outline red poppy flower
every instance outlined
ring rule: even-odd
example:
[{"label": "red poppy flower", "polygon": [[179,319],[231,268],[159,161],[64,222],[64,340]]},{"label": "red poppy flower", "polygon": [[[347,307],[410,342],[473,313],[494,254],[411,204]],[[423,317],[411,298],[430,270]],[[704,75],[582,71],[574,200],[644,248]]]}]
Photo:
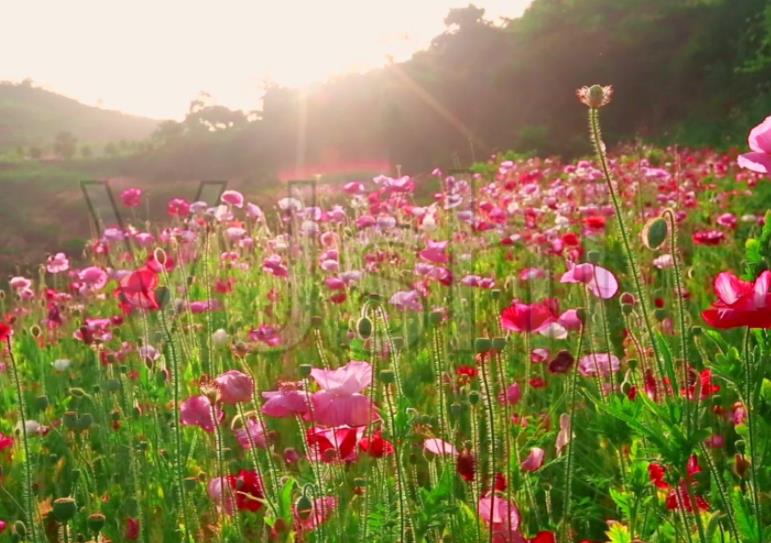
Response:
[{"label": "red poppy flower", "polygon": [[558,319],[558,304],[556,299],[547,299],[541,302],[530,304],[523,303],[516,300],[508,307],[503,309],[500,316],[501,324],[504,329],[509,331],[524,332],[539,332],[547,327]]},{"label": "red poppy flower", "polygon": [[722,272],[715,279],[713,285],[718,300],[714,302],[710,308],[702,312],[702,317],[706,323],[715,328],[726,329],[746,326],[750,328],[771,328],[771,275],[771,271],[764,271],[753,283],[739,279],[731,272]]},{"label": "red poppy flower", "polygon": [[155,295],[155,290],[158,285],[158,274],[154,271],[145,267],[137,270],[124,277],[120,282],[120,286],[115,292],[116,297],[118,297],[121,309],[125,314],[129,314],[133,309],[150,310],[158,310],[160,307]]},{"label": "red poppy flower", "polygon": [[692,236],[693,243],[698,245],[715,246],[720,244],[725,239],[725,235],[723,232],[715,230],[704,230],[695,232]]},{"label": "red poppy flower", "polygon": [[9,339],[12,334],[12,329],[9,325],[4,322],[0,322],[0,342],[5,342]]},{"label": "red poppy flower", "polygon": [[456,466],[456,470],[461,477],[467,482],[472,482],[475,476],[476,460],[472,452],[466,449],[460,452],[457,457]]},{"label": "red poppy flower", "polygon": [[390,455],[394,453],[394,449],[393,445],[390,441],[383,439],[382,432],[378,430],[379,431],[374,432],[371,438],[363,437],[359,442],[359,447],[361,451],[366,453],[375,458],[381,458]]}]

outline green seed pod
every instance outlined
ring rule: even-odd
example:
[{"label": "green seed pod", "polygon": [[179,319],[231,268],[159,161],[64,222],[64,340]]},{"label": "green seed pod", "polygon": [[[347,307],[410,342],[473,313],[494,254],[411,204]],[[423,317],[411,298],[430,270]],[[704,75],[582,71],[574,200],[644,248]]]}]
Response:
[{"label": "green seed pod", "polygon": [[591,250],[587,252],[587,261],[594,264],[598,264],[600,262],[601,256],[600,252],[596,250]]},{"label": "green seed pod", "polygon": [[666,317],[666,311],[663,309],[655,309],[654,314],[655,318],[660,321],[664,320]]},{"label": "green seed pod", "polygon": [[429,315],[429,320],[432,325],[437,325],[441,323],[444,317],[444,313],[441,311],[432,311]]},{"label": "green seed pod", "polygon": [[309,364],[300,364],[298,367],[298,372],[301,378],[306,378],[311,375],[312,366]]},{"label": "green seed pod", "polygon": [[298,500],[295,505],[295,508],[299,517],[303,520],[307,520],[310,516],[313,510],[313,505],[311,500],[307,495],[303,494]]},{"label": "green seed pod", "polygon": [[630,369],[634,370],[637,368],[638,364],[638,360],[636,359],[629,359],[628,361],[628,365]]},{"label": "green seed pod", "polygon": [[492,341],[488,338],[476,338],[474,341],[474,351],[477,353],[489,352],[492,348]]},{"label": "green seed pod", "polygon": [[78,422],[78,426],[80,430],[87,430],[92,426],[93,422],[93,415],[90,413],[83,413],[79,418]]},{"label": "green seed pod", "polygon": [[492,339],[492,348],[498,351],[502,351],[505,348],[506,344],[506,338],[504,337],[496,337]]},{"label": "green seed pod", "polygon": [[659,249],[664,243],[668,236],[668,221],[662,217],[657,217],[648,221],[643,228],[641,234],[643,243],[648,249],[655,250]]},{"label": "green seed pod", "polygon": [[36,398],[36,405],[37,409],[42,411],[46,409],[49,405],[49,400],[47,395],[41,395]]},{"label": "green seed pod", "polygon": [[382,370],[380,373],[380,378],[382,382],[386,384],[390,384],[394,383],[395,379],[395,375],[393,371],[394,370],[387,369],[386,370]]},{"label": "green seed pod", "polygon": [[27,529],[25,524],[22,520],[17,520],[13,526],[13,531],[14,535],[18,536],[21,540],[25,539],[27,534]]},{"label": "green seed pod", "polygon": [[353,481],[354,486],[359,487],[363,487],[367,486],[367,479],[363,477],[355,477]]},{"label": "green seed pod", "polygon": [[501,290],[499,289],[492,289],[491,292],[491,296],[493,300],[497,300],[500,299],[501,295]]},{"label": "green seed pod", "polygon": [[105,382],[105,387],[108,392],[116,392],[120,390],[121,388],[121,384],[119,380],[117,379],[110,379]]},{"label": "green seed pod", "polygon": [[101,513],[94,513],[88,516],[87,523],[89,530],[96,535],[103,529],[106,520],[105,516]]},{"label": "green seed pod", "polygon": [[634,307],[631,305],[626,304],[622,304],[621,307],[622,313],[627,316],[631,315],[634,311]]},{"label": "green seed pod", "polygon": [[396,336],[392,337],[392,342],[395,349],[400,350],[404,347],[404,338],[401,336]]},{"label": "green seed pod", "polygon": [[368,317],[364,316],[359,319],[356,325],[357,332],[360,338],[364,339],[368,339],[371,335],[373,330],[373,323]]},{"label": "green seed pod", "polygon": [[468,395],[468,400],[471,405],[475,405],[479,404],[481,400],[481,396],[479,392],[477,391],[471,391]]},{"label": "green seed pod", "polygon": [[184,484],[186,490],[189,491],[193,491],[199,483],[198,479],[195,477],[187,477],[183,479],[183,486]]},{"label": "green seed pod", "polygon": [[57,498],[53,503],[52,509],[54,517],[58,522],[66,524],[68,522],[74,517],[77,511],[77,506],[75,500],[70,497],[65,497],[63,498]]},{"label": "green seed pod", "polygon": [[155,294],[156,300],[159,306],[163,308],[167,305],[170,299],[170,294],[168,288],[162,286],[155,289]]},{"label": "green seed pod", "polygon": [[62,421],[65,427],[71,430],[78,430],[78,416],[76,412],[72,411],[68,411],[63,414]]},{"label": "green seed pod", "polygon": [[702,327],[698,326],[692,326],[691,329],[691,334],[693,337],[697,337],[702,335],[703,331]]},{"label": "green seed pod", "polygon": [[449,412],[452,417],[457,418],[461,416],[463,412],[463,405],[457,402],[453,402],[449,407]]}]

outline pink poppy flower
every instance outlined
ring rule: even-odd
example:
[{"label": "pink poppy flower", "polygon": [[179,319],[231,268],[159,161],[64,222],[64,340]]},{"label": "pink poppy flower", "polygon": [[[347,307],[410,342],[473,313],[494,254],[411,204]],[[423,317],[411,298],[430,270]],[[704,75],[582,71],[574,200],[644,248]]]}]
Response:
[{"label": "pink poppy flower", "polygon": [[541,302],[530,304],[522,303],[515,299],[510,306],[502,310],[500,315],[501,325],[504,330],[519,332],[538,332],[546,328],[551,324],[556,321],[557,303],[556,299],[548,299]]},{"label": "pink poppy flower", "polygon": [[544,460],[545,452],[542,448],[536,447],[532,447],[528,455],[525,459],[521,464],[521,470],[528,472],[532,472],[536,471],[542,467]]},{"label": "pink poppy flower", "polygon": [[7,528],[7,522],[3,520],[0,520],[0,534],[2,534]]},{"label": "pink poppy flower", "polygon": [[323,390],[313,394],[312,401],[314,410],[313,415],[316,422],[330,426],[364,426],[378,419],[377,410],[372,401],[361,393],[365,389],[372,383],[372,368],[369,363],[360,361],[351,361],[344,366],[333,370],[311,369],[311,376]]},{"label": "pink poppy flower", "polygon": [[493,541],[497,543],[525,543],[526,539],[519,533],[520,515],[517,505],[509,501],[503,496],[489,492],[478,500],[478,512],[479,516],[492,532]]},{"label": "pink poppy flower", "polygon": [[291,382],[284,382],[279,385],[279,391],[270,391],[262,393],[263,398],[267,400],[263,405],[262,412],[268,416],[278,418],[302,416],[309,412],[308,396],[306,392],[300,389],[299,384]]},{"label": "pink poppy flower", "polygon": [[267,257],[263,260],[263,268],[262,268],[265,273],[269,273],[277,277],[288,277],[288,271],[287,267],[283,264],[280,256],[275,254]]},{"label": "pink poppy flower", "polygon": [[252,444],[257,447],[262,448],[267,448],[267,439],[264,428],[260,422],[253,418],[248,418],[243,426],[233,431],[235,436],[242,448],[247,450],[252,448]]},{"label": "pink poppy flower", "polygon": [[569,270],[562,275],[560,283],[583,283],[592,294],[602,299],[610,299],[617,293],[619,286],[617,281],[613,273],[603,267],[588,263],[585,263],[571,266]]},{"label": "pink poppy flower", "polygon": [[59,252],[54,255],[49,256],[47,260],[46,269],[48,273],[55,274],[61,273],[67,271],[69,268],[69,261],[65,254],[61,252]]},{"label": "pink poppy flower", "polygon": [[698,245],[713,246],[719,245],[725,238],[725,233],[715,230],[702,230],[692,233],[692,239],[693,243]]},{"label": "pink poppy flower", "polygon": [[232,205],[239,208],[242,208],[244,204],[244,199],[243,195],[239,192],[234,190],[227,190],[222,193],[221,198],[221,202]]},{"label": "pink poppy flower", "polygon": [[253,381],[251,377],[237,370],[229,370],[214,379],[214,382],[219,392],[219,398],[223,403],[232,405],[251,401],[253,392]]},{"label": "pink poppy flower", "polygon": [[221,309],[222,305],[220,301],[215,299],[200,301],[194,301],[189,303],[189,310],[194,314],[199,314],[212,311],[217,311]]},{"label": "pink poppy flower", "polygon": [[738,221],[737,217],[731,213],[722,213],[716,220],[717,224],[726,228],[733,229],[737,228]]},{"label": "pink poppy flower", "polygon": [[583,376],[588,377],[600,375],[607,376],[620,370],[620,360],[615,355],[608,353],[593,353],[582,357],[579,361],[578,366],[578,370]]},{"label": "pink poppy flower", "polygon": [[740,155],[737,162],[740,167],[762,174],[767,174],[771,172],[771,115],[760,124],[751,130],[748,140],[749,146],[752,152]]},{"label": "pink poppy flower", "polygon": [[516,405],[520,400],[522,395],[521,388],[519,384],[515,382],[510,385],[506,388],[505,392],[501,392],[499,396],[499,402],[502,404]]},{"label": "pink poppy flower", "polygon": [[270,325],[264,324],[255,329],[252,329],[249,333],[249,338],[254,341],[259,341],[269,346],[273,347],[278,346],[281,342],[281,338],[277,329]]},{"label": "pink poppy flower", "polygon": [[555,447],[557,455],[561,454],[563,450],[572,439],[573,438],[573,434],[570,421],[570,416],[566,413],[562,413],[559,418],[559,425],[560,429],[556,438]]},{"label": "pink poppy flower", "polygon": [[[208,397],[204,395],[198,395],[185,400],[180,407],[180,419],[183,425],[199,426],[208,433],[214,432],[216,426],[222,419],[224,414],[218,407],[214,407],[214,414],[212,411],[212,405]],[[216,413],[216,421],[214,419]]]},{"label": "pink poppy flower", "polygon": [[294,528],[297,532],[312,531],[319,527],[322,524],[328,521],[338,506],[338,502],[337,497],[327,496],[309,500],[311,505],[309,509],[304,508],[304,504],[299,500],[294,504],[293,509]]},{"label": "pink poppy flower", "polygon": [[726,329],[746,326],[750,328],[771,328],[771,271],[763,271],[753,282],[741,280],[732,273],[728,272],[721,272],[714,280],[713,287],[718,299],[707,309],[702,312],[702,317],[706,323],[715,328]]},{"label": "pink poppy flower", "polygon": [[141,206],[143,193],[142,189],[136,188],[129,188],[121,192],[120,198],[122,202],[125,207],[130,208],[136,208]]},{"label": "pink poppy flower", "polygon": [[78,274],[78,279],[83,285],[85,291],[94,291],[101,290],[106,284],[108,280],[108,274],[101,267],[95,266],[91,266],[81,270]]},{"label": "pink poppy flower", "polygon": [[436,438],[431,438],[424,440],[423,445],[424,450],[438,456],[443,455],[447,455],[457,457],[459,453],[455,446],[443,440]]}]

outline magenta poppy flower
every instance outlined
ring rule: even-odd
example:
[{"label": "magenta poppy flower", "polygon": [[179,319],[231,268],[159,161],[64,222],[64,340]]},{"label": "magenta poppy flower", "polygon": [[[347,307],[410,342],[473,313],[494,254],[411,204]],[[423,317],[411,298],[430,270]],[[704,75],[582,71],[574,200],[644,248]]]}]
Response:
[{"label": "magenta poppy flower", "polygon": [[[222,410],[215,406],[214,410],[208,397],[204,395],[198,395],[185,400],[180,407],[180,419],[183,425],[199,426],[208,433],[214,432],[215,428],[223,418],[223,414]],[[216,421],[214,419],[216,413]]]},{"label": "magenta poppy flower", "polygon": [[249,338],[254,341],[259,341],[269,346],[274,347],[281,343],[281,336],[274,326],[264,324],[255,329],[252,329],[249,333]]},{"label": "magenta poppy flower", "polygon": [[178,217],[183,218],[189,216],[190,212],[190,203],[186,200],[182,198],[174,198],[168,202],[167,207],[167,212],[169,216],[174,217]]},{"label": "magenta poppy flower", "polygon": [[101,290],[106,284],[109,278],[107,272],[100,267],[96,266],[91,266],[86,268],[85,268],[78,273],[78,279],[83,285],[85,291],[94,291]]},{"label": "magenta poppy flower", "polygon": [[239,208],[242,208],[244,204],[244,199],[243,195],[239,192],[234,190],[227,190],[222,193],[220,200],[224,203],[232,205]]},{"label": "magenta poppy flower", "polygon": [[613,273],[603,267],[589,263],[585,263],[571,266],[569,270],[561,276],[560,283],[583,283],[590,292],[597,297],[603,299],[611,299],[618,291],[619,285]]},{"label": "magenta poppy flower", "polygon": [[713,246],[719,245],[725,239],[725,235],[723,232],[715,230],[703,230],[692,233],[692,239],[693,243],[698,245]]},{"label": "magenta poppy flower", "polygon": [[121,192],[120,198],[124,206],[128,208],[136,208],[140,206],[142,202],[142,197],[143,193],[142,189],[137,188],[129,188]]},{"label": "magenta poppy flower", "polygon": [[771,328],[771,294],[769,290],[771,283],[771,271],[764,271],[752,282],[741,280],[732,273],[728,272],[721,272],[714,280],[713,287],[718,299],[707,309],[702,312],[702,317],[706,323],[715,328],[726,329],[746,326],[750,328]]},{"label": "magenta poppy flower", "polygon": [[308,447],[309,460],[326,463],[337,462],[354,462],[357,458],[356,444],[363,436],[365,430],[363,426],[356,428],[344,426],[329,428],[309,428],[306,436]]},{"label": "magenta poppy flower", "polygon": [[501,312],[500,318],[503,329],[508,331],[523,332],[539,332],[546,328],[557,320],[557,301],[554,299],[548,299],[541,302],[530,304],[523,303],[516,300],[508,307],[504,308]]},{"label": "magenta poppy flower", "polygon": [[7,528],[7,522],[3,520],[0,520],[0,534],[2,534]]},{"label": "magenta poppy flower", "polygon": [[336,497],[328,496],[324,496],[310,501],[311,505],[310,509],[300,508],[303,504],[298,500],[293,506],[293,510],[294,527],[297,532],[312,531],[319,527],[322,524],[328,521],[338,506],[338,501]]},{"label": "magenta poppy flower", "polygon": [[751,130],[748,140],[749,146],[752,152],[740,155],[737,161],[740,167],[762,174],[767,174],[771,172],[771,115],[760,124]]},{"label": "magenta poppy flower", "polygon": [[148,268],[141,268],[123,277],[120,281],[120,286],[115,290],[115,295],[119,300],[122,309],[126,314],[130,313],[132,309],[147,310],[158,310],[160,306],[156,298],[155,291],[159,282],[157,273]]},{"label": "magenta poppy flower", "polygon": [[279,385],[279,390],[273,391],[263,392],[262,396],[267,401],[263,404],[262,411],[265,415],[272,417],[279,418],[299,416],[304,416],[309,410],[308,394],[300,388],[298,384],[293,382],[284,382]]},{"label": "magenta poppy flower", "polygon": [[251,377],[237,370],[229,370],[215,378],[214,382],[219,392],[219,398],[223,403],[232,405],[251,401],[253,392],[253,381]]},{"label": "magenta poppy flower", "polygon": [[360,393],[372,383],[372,368],[369,363],[360,361],[351,361],[344,366],[333,370],[311,369],[311,375],[322,390],[313,394],[312,399],[314,420],[318,423],[330,426],[364,426],[378,419],[377,409],[369,398]]},{"label": "magenta poppy flower", "polygon": [[12,447],[14,443],[13,437],[4,434],[0,431],[0,451],[7,449]]},{"label": "magenta poppy flower", "polygon": [[450,261],[447,252],[448,241],[428,241],[427,247],[419,253],[420,258],[428,262],[436,264],[444,264]]}]

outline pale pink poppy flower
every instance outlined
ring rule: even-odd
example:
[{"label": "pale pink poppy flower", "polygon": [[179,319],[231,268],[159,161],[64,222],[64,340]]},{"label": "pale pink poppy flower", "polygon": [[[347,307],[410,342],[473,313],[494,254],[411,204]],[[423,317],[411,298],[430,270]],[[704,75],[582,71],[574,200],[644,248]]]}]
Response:
[{"label": "pale pink poppy flower", "polygon": [[225,228],[225,234],[229,241],[234,242],[239,240],[245,236],[247,232],[244,228],[235,226],[231,227]]},{"label": "pale pink poppy flower", "polygon": [[521,468],[523,471],[532,472],[536,471],[541,468],[544,462],[545,451],[541,448],[537,447],[532,447],[528,455],[525,459],[521,464]]},{"label": "pale pink poppy flower", "polygon": [[503,496],[496,495],[491,492],[489,492],[478,500],[478,512],[479,516],[492,532],[493,541],[497,543],[525,543],[526,539],[519,533],[520,515],[518,508],[514,503],[510,502]]},{"label": "pale pink poppy flower", "polygon": [[530,268],[525,268],[520,271],[519,276],[520,281],[527,281],[535,279],[542,279],[547,275],[543,269],[535,267],[528,267]]},{"label": "pale pink poppy flower", "polygon": [[757,173],[766,174],[771,173],[771,115],[760,124],[754,128],[750,132],[748,140],[749,146],[752,152],[740,155],[737,162],[739,166]]},{"label": "pale pink poppy flower", "polygon": [[116,227],[109,227],[104,230],[101,238],[103,242],[110,243],[115,243],[120,242],[125,240],[125,233],[120,228]]},{"label": "pale pink poppy flower", "polygon": [[11,288],[17,291],[26,290],[30,289],[32,285],[32,281],[27,278],[19,276],[15,276],[9,280],[9,284]]},{"label": "pale pink poppy flower", "polygon": [[212,477],[207,486],[207,492],[213,503],[227,515],[232,515],[236,509],[236,503],[234,493],[230,483],[230,477]]},{"label": "pale pink poppy flower", "polygon": [[263,392],[262,396],[267,401],[263,404],[262,411],[265,415],[272,417],[279,418],[299,416],[305,415],[309,411],[308,394],[300,388],[300,384],[292,382],[284,382],[279,385],[279,390]]},{"label": "pale pink poppy flower", "polygon": [[282,258],[278,255],[274,254],[267,257],[263,260],[263,271],[271,274],[277,277],[288,277],[288,270],[286,266],[282,263]]},{"label": "pale pink poppy flower", "polygon": [[603,267],[588,263],[576,265],[572,265],[568,271],[562,275],[560,283],[583,283],[592,294],[602,299],[611,299],[618,291],[619,285],[613,273]]},{"label": "pale pink poppy flower", "polygon": [[320,240],[322,244],[325,248],[334,248],[337,244],[337,233],[330,231],[326,231],[320,235]]},{"label": "pale pink poppy flower", "polygon": [[269,346],[273,347],[278,346],[281,342],[281,338],[277,329],[270,325],[263,324],[257,328],[249,331],[249,338],[254,341],[259,341]]},{"label": "pale pink poppy flower", "polygon": [[560,429],[556,439],[555,446],[557,455],[561,454],[563,450],[572,439],[573,435],[570,420],[570,416],[566,413],[560,414],[559,423]]},{"label": "pale pink poppy flower", "polygon": [[122,202],[125,207],[130,208],[136,208],[140,206],[142,202],[142,197],[143,193],[142,189],[134,187],[135,188],[129,188],[123,191],[120,196]]},{"label": "pale pink poppy flower", "polygon": [[310,531],[314,530],[324,523],[328,521],[338,506],[338,498],[330,496],[325,496],[311,500],[311,506],[310,510],[300,510],[298,507],[299,501],[293,505],[293,511],[294,527],[297,532]]},{"label": "pale pink poppy flower", "polygon": [[110,341],[113,337],[111,331],[111,320],[106,318],[95,318],[97,319],[86,318],[84,324],[73,333],[74,338],[89,344],[94,340],[104,342]]},{"label": "pale pink poppy flower", "polygon": [[246,203],[246,212],[247,216],[257,221],[262,221],[264,218],[264,213],[258,205],[251,203]]},{"label": "pale pink poppy flower", "polygon": [[216,413],[216,421],[215,421],[211,403],[208,397],[204,395],[198,395],[185,400],[180,407],[180,419],[182,424],[198,426],[208,433],[214,432],[215,428],[223,418],[223,413],[221,409],[215,406],[214,413]]},{"label": "pale pink poppy flower", "polygon": [[365,187],[363,183],[359,182],[348,182],[343,187],[343,191],[349,194],[353,195],[357,194],[361,194],[365,192]]},{"label": "pale pink poppy flower", "polygon": [[240,371],[236,370],[228,370],[214,379],[216,385],[219,392],[219,397],[222,402],[226,404],[235,404],[251,401],[253,392],[253,381],[251,377]]},{"label": "pale pink poppy flower", "polygon": [[363,215],[355,220],[355,225],[357,229],[362,230],[374,226],[377,222],[375,218],[370,215]]},{"label": "pale pink poppy flower", "polygon": [[139,232],[133,236],[134,240],[142,247],[148,247],[153,244],[154,240],[154,236],[152,234],[144,232]]},{"label": "pale pink poppy flower", "polygon": [[225,190],[221,195],[221,202],[232,205],[239,208],[242,208],[244,204],[244,199],[243,194],[239,192],[234,190]]},{"label": "pale pink poppy flower", "polygon": [[313,415],[316,422],[330,426],[339,426],[346,425],[354,427],[367,425],[378,418],[376,408],[370,399],[360,393],[372,383],[372,368],[369,363],[361,361],[351,361],[344,366],[333,370],[326,370],[315,368],[311,369],[311,376],[323,390],[313,393],[312,400],[314,410]]},{"label": "pale pink poppy flower", "polygon": [[222,305],[220,301],[215,299],[210,300],[202,301],[196,301],[190,302],[188,307],[192,314],[199,314],[212,311],[216,311],[221,309]]},{"label": "pale pink poppy flower", "polygon": [[584,377],[601,376],[607,376],[620,370],[620,360],[615,355],[608,353],[593,353],[583,356],[579,361],[578,366],[578,370]]},{"label": "pale pink poppy flower", "polygon": [[430,438],[423,441],[423,449],[435,455],[445,455],[457,457],[459,453],[455,446],[443,440],[436,438]]},{"label": "pale pink poppy flower", "polygon": [[106,284],[108,280],[108,275],[106,271],[99,267],[95,266],[91,266],[81,270],[78,274],[78,278],[83,284],[85,291],[94,291],[101,290]]},{"label": "pale pink poppy flower", "polygon": [[409,291],[401,291],[397,292],[391,296],[389,303],[404,311],[422,311],[423,307],[421,302],[419,293],[415,290]]},{"label": "pale pink poppy flower", "polygon": [[666,253],[659,256],[655,258],[652,262],[655,267],[659,269],[668,269],[674,267],[674,260],[671,254]]},{"label": "pale pink poppy flower", "polygon": [[66,255],[62,252],[59,252],[54,255],[50,255],[47,260],[46,269],[48,273],[55,274],[61,273],[67,271],[69,268],[69,261]]},{"label": "pale pink poppy flower", "polygon": [[277,204],[280,211],[288,213],[297,212],[301,211],[303,209],[303,205],[301,201],[295,198],[290,197],[286,197],[279,200]]},{"label": "pale pink poppy flower", "polygon": [[247,450],[252,448],[252,444],[257,447],[262,448],[267,448],[267,438],[263,427],[261,423],[253,418],[248,418],[243,426],[234,431],[235,436],[242,448]]},{"label": "pale pink poppy flower", "polygon": [[549,350],[542,348],[536,348],[531,351],[530,359],[534,363],[541,363],[546,361],[549,357]]}]

